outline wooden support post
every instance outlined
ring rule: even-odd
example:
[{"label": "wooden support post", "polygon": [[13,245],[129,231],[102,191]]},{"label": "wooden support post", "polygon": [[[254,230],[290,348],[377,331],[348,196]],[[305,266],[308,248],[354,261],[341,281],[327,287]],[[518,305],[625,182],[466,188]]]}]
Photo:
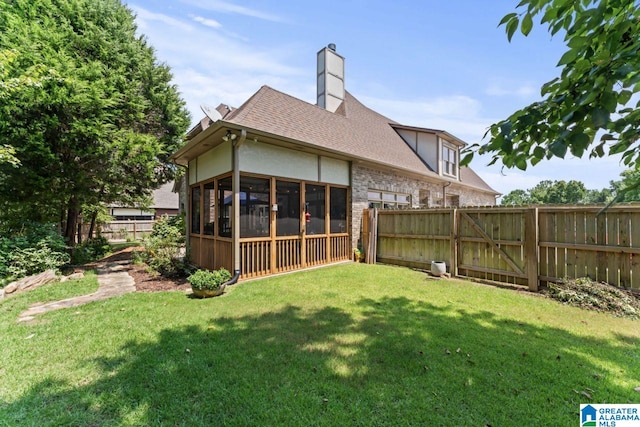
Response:
[{"label": "wooden support post", "polygon": [[330,189],[329,185],[325,185],[325,233],[326,237],[325,246],[325,258],[324,262],[327,263],[331,262],[331,247],[330,224]]},{"label": "wooden support post", "polygon": [[538,208],[530,208],[525,213],[525,247],[526,271],[529,290],[536,291],[539,289],[538,269],[539,257],[539,247],[538,242],[539,238],[538,223]]},{"label": "wooden support post", "polygon": [[276,183],[276,179],[272,177],[270,180],[270,202],[269,206],[270,216],[270,250],[269,273],[272,274],[276,273],[278,271],[277,266],[277,254],[276,229],[277,214],[278,212],[273,210],[273,206],[276,205],[277,206]]},{"label": "wooden support post", "polygon": [[300,185],[300,234],[301,256],[300,262],[303,269],[307,266],[306,253],[306,220],[305,215],[306,193],[306,185],[304,181]]},{"label": "wooden support post", "polygon": [[457,237],[458,233],[457,226],[457,209],[451,209],[450,218],[450,275],[454,277],[458,274],[457,268],[458,264],[457,256],[458,248],[458,241]]}]

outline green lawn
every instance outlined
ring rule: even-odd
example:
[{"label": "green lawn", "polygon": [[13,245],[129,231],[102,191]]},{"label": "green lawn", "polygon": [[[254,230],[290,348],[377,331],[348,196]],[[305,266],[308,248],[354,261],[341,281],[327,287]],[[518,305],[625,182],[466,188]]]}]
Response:
[{"label": "green lawn", "polygon": [[534,295],[465,282],[427,279],[424,274],[399,267],[346,264],[236,285],[221,297],[204,300],[190,299],[182,293],[136,293],[76,308],[44,314],[31,324],[16,324],[17,315],[32,302],[66,297],[91,290],[95,277],[79,282],[55,285],[0,302],[0,425],[260,425],[342,425],[449,425],[454,426],[579,425],[579,403],[639,403],[640,393],[633,390],[640,385],[640,322],[569,307]]}]

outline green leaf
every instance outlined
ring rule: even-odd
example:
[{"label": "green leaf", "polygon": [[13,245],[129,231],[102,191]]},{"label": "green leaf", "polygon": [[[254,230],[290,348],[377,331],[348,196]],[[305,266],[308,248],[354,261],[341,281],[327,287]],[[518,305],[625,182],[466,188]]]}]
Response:
[{"label": "green leaf", "polygon": [[552,5],[548,6],[541,20],[541,23],[551,22],[551,21],[556,19],[557,15],[557,8]]},{"label": "green leaf", "polygon": [[556,139],[558,140],[553,141],[549,146],[549,152],[555,156],[560,158],[564,158],[566,154],[568,148],[564,141],[565,140]]},{"label": "green leaf", "polygon": [[512,37],[517,29],[519,24],[519,18],[516,16],[507,23],[506,27],[506,31],[509,43],[511,41]]},{"label": "green leaf", "polygon": [[630,99],[633,93],[631,91],[627,90],[622,90],[618,95],[618,97],[617,102],[622,105],[625,105]]},{"label": "green leaf", "polygon": [[578,56],[578,50],[574,49],[572,49],[564,53],[557,65],[558,66],[565,65],[570,63],[574,61]]},{"label": "green leaf", "polygon": [[588,135],[583,132],[578,132],[572,134],[569,138],[569,144],[571,149],[571,153],[575,156],[581,158],[586,148],[592,140]]},{"label": "green leaf", "polygon": [[500,22],[499,21],[498,27],[506,23],[512,19],[517,16],[517,13],[510,13],[506,15],[505,15]]},{"label": "green leaf", "polygon": [[522,157],[518,157],[515,161],[515,166],[519,169],[523,171],[524,171],[527,169],[527,165],[526,158]]},{"label": "green leaf", "polygon": [[609,112],[605,109],[601,107],[596,107],[592,112],[591,119],[593,126],[597,128],[601,128],[605,126],[610,120],[610,116]]},{"label": "green leaf", "polygon": [[467,152],[462,158],[460,162],[461,167],[462,166],[466,166],[469,165],[472,160],[474,156],[474,152]]},{"label": "green leaf", "polygon": [[533,151],[533,157],[532,162],[533,164],[533,160],[536,160],[536,163],[544,158],[546,151],[545,149],[537,145]]},{"label": "green leaf", "polygon": [[521,27],[521,31],[524,36],[528,36],[533,26],[532,14],[528,13],[527,13],[523,19],[522,22]]},{"label": "green leaf", "polygon": [[601,101],[603,107],[610,113],[611,113],[615,112],[618,102],[617,97],[615,92],[613,92],[607,91],[602,94]]}]

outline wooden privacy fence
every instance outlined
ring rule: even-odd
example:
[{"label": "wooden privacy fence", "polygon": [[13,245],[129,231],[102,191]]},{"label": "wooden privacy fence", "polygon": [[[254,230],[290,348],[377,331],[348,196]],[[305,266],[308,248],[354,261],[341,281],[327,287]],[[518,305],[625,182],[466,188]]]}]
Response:
[{"label": "wooden privacy fence", "polygon": [[564,278],[586,277],[624,288],[640,290],[640,206],[626,206],[612,207],[598,215],[602,207],[566,206],[508,207],[432,209],[426,210],[380,210],[374,216],[365,211],[364,219],[377,218],[377,227],[367,223],[364,229],[377,231],[377,236],[371,237],[376,243],[376,258],[379,262],[429,269],[432,261],[444,261],[452,275],[463,276],[526,286],[536,291],[540,283],[560,281]]},{"label": "wooden privacy fence", "polygon": [[129,240],[136,241],[148,236],[151,232],[156,221],[155,220],[133,221],[124,220],[122,221],[112,221],[101,225],[100,229],[100,233],[110,241],[124,241]]}]

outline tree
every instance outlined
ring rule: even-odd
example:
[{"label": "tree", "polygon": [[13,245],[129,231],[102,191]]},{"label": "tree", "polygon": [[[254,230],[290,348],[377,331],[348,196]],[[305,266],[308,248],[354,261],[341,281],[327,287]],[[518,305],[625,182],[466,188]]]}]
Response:
[{"label": "tree", "polygon": [[567,182],[562,180],[558,181],[543,180],[534,187],[526,191],[522,190],[515,190],[506,195],[502,200],[501,204],[506,205],[545,204],[572,204],[587,203],[588,191],[582,182],[573,180]]},{"label": "tree", "polygon": [[617,202],[629,202],[640,201],[640,178],[640,170],[634,169],[623,171],[620,175],[622,179],[618,181],[611,181],[610,184],[611,191],[615,196]]},{"label": "tree", "polygon": [[516,206],[532,204],[531,197],[527,190],[517,189],[512,191],[506,195],[502,197],[501,201],[501,205],[514,205]]},{"label": "tree", "polygon": [[491,126],[487,133],[491,139],[483,145],[473,145],[462,163],[468,163],[475,152],[492,154],[491,165],[500,159],[507,168],[517,167],[522,170],[543,160],[555,157],[563,158],[569,153],[579,158],[588,153],[591,158],[621,153],[624,164],[632,168],[640,168],[640,151],[637,146],[640,133],[640,105],[632,96],[640,91],[640,3],[629,0],[521,0],[516,9],[521,11],[508,14],[501,20],[510,41],[518,28],[526,37],[532,29],[534,17],[540,16],[540,24],[546,24],[552,36],[563,30],[567,50],[557,63],[562,69],[559,77],[543,85],[541,91],[543,99],[515,112],[508,118]]},{"label": "tree", "polygon": [[168,161],[168,156],[181,145],[189,120],[185,106],[171,80],[170,69],[156,60],[154,52],[143,37],[137,36],[133,13],[117,0],[14,0],[0,4],[0,26],[3,30],[0,40],[0,146],[11,146],[21,167],[0,162],[0,211],[6,218],[17,215],[35,220],[65,223],[65,237],[73,244],[77,222],[83,207],[116,201],[130,201],[148,196],[151,191],[174,177],[176,170]]}]

